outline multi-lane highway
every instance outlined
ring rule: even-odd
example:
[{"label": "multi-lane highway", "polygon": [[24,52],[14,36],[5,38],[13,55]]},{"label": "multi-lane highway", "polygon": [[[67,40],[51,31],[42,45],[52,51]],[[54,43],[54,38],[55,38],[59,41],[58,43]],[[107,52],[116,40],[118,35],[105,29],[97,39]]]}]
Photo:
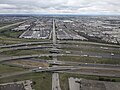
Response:
[{"label": "multi-lane highway", "polygon": [[[27,70],[29,71],[17,72],[12,74],[2,75],[0,78],[4,78],[12,76],[20,75],[29,73],[34,72],[38,72],[36,73],[43,72],[53,72],[52,77],[52,90],[61,90],[59,79],[59,73],[74,73],[88,75],[105,76],[120,77],[120,71],[119,69],[120,67],[119,65],[98,64],[82,63],[66,61],[59,61],[57,60],[57,56],[74,56],[91,57],[104,58],[108,58],[119,59],[120,57],[120,55],[114,54],[116,55],[112,55],[107,53],[103,53],[87,52],[79,51],[75,50],[68,50],[73,53],[65,54],[67,53],[61,54],[56,53],[48,54],[43,54],[29,55],[19,56],[15,56],[0,58],[0,62],[15,60],[26,59],[39,57],[46,56],[52,56],[53,58],[53,60],[45,60],[47,63],[55,65],[59,64],[66,65],[71,65],[69,66],[56,66],[43,68],[41,67],[33,69]],[[87,42],[82,42],[72,41],[68,42],[64,41],[57,42],[55,26],[56,24],[54,18],[53,21],[53,27],[52,34],[53,42],[33,42],[17,44],[1,46],[0,47],[2,50],[0,51],[2,54],[2,51],[15,50],[20,50],[35,49],[48,48],[52,48],[53,50],[57,49],[57,45],[61,44],[61,45],[65,43],[85,43]],[[112,46],[115,47],[116,50],[120,48],[118,45],[108,45],[112,51],[113,48],[111,48]],[[89,42],[89,44],[98,45],[106,46],[106,44],[102,44],[94,43]],[[104,72],[106,71],[110,71],[111,70],[116,72],[117,70],[119,73],[114,73],[114,74],[109,72],[109,73]],[[45,46],[41,46],[37,44],[52,44],[54,45]],[[77,46],[73,46],[69,45],[68,44],[69,48],[75,47]],[[100,70],[104,71],[103,73],[96,72]],[[81,46],[81,48],[86,48],[85,46]],[[94,72],[90,72],[90,70],[96,71]],[[32,45],[37,45],[35,46],[30,46]],[[62,46],[64,47],[67,47],[67,44],[66,46]],[[85,71],[84,71],[80,69],[84,69]],[[87,69],[89,72],[86,71]],[[95,48],[98,49],[98,47]],[[89,48],[91,47],[86,47]],[[65,51],[67,50],[62,50]]]},{"label": "multi-lane highway", "polygon": [[[119,59],[120,58],[119,51],[120,48],[118,47],[113,48],[115,47],[98,47],[94,46],[96,47],[90,46],[85,46],[81,45],[81,46],[76,45],[78,46],[74,45],[70,45],[60,44],[62,45],[57,44],[57,46],[54,46],[52,47],[52,45],[45,46],[43,45],[38,45],[41,44],[50,44],[53,42],[30,42],[32,43],[28,43],[16,44],[10,45],[0,46],[0,48],[3,50],[0,50],[0,52],[12,50],[23,50],[38,49],[43,49],[47,48],[48,49],[46,50],[50,50],[48,48],[53,48],[54,49],[52,50],[56,49],[56,47],[62,46],[61,49],[61,51],[65,52],[68,47],[69,48],[74,48],[70,50],[68,50],[72,53],[68,56],[72,55],[70,56],[76,56],[74,55],[78,56],[87,57],[85,56],[89,57],[102,58],[103,58]],[[35,46],[30,46],[33,45]],[[65,47],[66,49],[64,49]],[[75,51],[74,49],[75,47]],[[83,49],[85,50],[82,50]]]},{"label": "multi-lane highway", "polygon": [[[76,56],[89,57],[101,58],[105,58],[118,59],[120,58],[120,55],[119,54],[115,54],[110,52],[109,53],[103,52],[104,53],[96,52],[98,53],[94,52],[81,51],[75,50],[69,50],[71,53],[68,55],[67,53],[66,56]],[[46,47],[48,51],[50,48],[53,48],[54,50],[53,46],[44,46],[38,45],[36,46],[25,46],[17,47],[13,47],[5,49],[1,49],[0,51],[1,53],[5,51],[16,50],[26,50],[39,49],[46,49]],[[66,51],[64,50],[60,50],[64,52]]]},{"label": "multi-lane highway", "polygon": [[[74,43],[78,44],[82,43],[80,44],[88,44],[89,46],[89,44],[93,45],[97,45],[107,47],[120,48],[120,46],[118,45],[104,44],[100,43],[88,42],[83,41],[85,42],[81,41],[77,42],[79,41],[66,41],[68,42],[64,41],[60,41],[56,43],[60,44],[68,44],[66,43],[71,44],[69,43],[76,44]],[[24,43],[16,44],[6,45],[0,46],[0,48],[5,48],[18,47],[31,45],[42,44],[52,44],[54,42],[48,41],[46,42],[32,42]],[[69,45],[68,47],[70,47]],[[64,46],[65,45],[63,45],[63,46]]]},{"label": "multi-lane highway", "polygon": [[18,56],[14,56],[8,57],[0,58],[0,62],[14,60],[24,59],[33,58],[45,56],[54,56],[52,57],[57,56],[63,56],[65,54],[36,54],[34,55],[28,55]]},{"label": "multi-lane highway", "polygon": [[13,50],[11,51],[16,50],[27,50],[40,49],[44,49],[48,48],[46,49],[51,48],[53,47],[49,45],[50,46],[44,46],[38,45],[36,46],[27,46],[15,47],[3,49],[0,50],[0,54],[1,53],[5,51],[8,51]]},{"label": "multi-lane highway", "polygon": [[48,42],[32,42],[24,43],[16,44],[6,45],[0,46],[0,48],[11,48],[24,46],[34,45],[43,44],[52,44],[52,42],[50,41]]},{"label": "multi-lane highway", "polygon": [[[21,75],[34,72],[38,73],[43,72],[53,72],[53,74],[56,73],[73,73],[76,74],[74,73],[79,74],[88,75],[103,76],[116,77],[120,77],[120,72],[119,68],[115,69],[117,68],[111,68],[97,67],[91,67],[87,66],[89,67],[85,66],[87,67],[77,66],[55,66],[57,67],[53,66],[55,67],[48,67],[40,68],[36,68],[25,71],[17,72],[10,74],[2,74],[4,75],[1,74],[0,78],[4,78],[14,76]],[[53,81],[51,82],[56,82],[56,79],[52,79]],[[97,71],[101,71],[101,70],[105,71],[102,73]],[[85,71],[89,69],[90,71],[89,72]],[[57,77],[58,82],[59,80],[59,78]],[[81,72],[81,69],[84,69],[84,71],[82,70]],[[116,71],[115,72],[115,73],[112,72]],[[56,78],[54,75],[53,76]],[[56,90],[58,89],[53,89]]]}]

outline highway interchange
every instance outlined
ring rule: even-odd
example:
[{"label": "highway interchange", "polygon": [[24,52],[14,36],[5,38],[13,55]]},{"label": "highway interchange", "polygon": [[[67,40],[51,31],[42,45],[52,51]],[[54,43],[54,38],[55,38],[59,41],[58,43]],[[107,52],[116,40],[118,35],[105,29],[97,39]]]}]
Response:
[{"label": "highway interchange", "polygon": [[[53,41],[47,42],[33,42],[17,44],[9,45],[0,46],[0,53],[9,51],[20,50],[28,50],[41,49],[45,49],[55,51],[55,52],[46,54],[42,54],[28,55],[18,56],[4,57],[0,58],[0,63],[3,62],[15,60],[27,59],[31,59],[34,60],[34,58],[48,56],[46,57],[52,56],[53,60],[44,60],[48,63],[53,65],[53,67],[41,68],[38,67],[38,68],[31,69],[27,71],[19,72],[8,75],[2,75],[0,78],[4,78],[13,76],[18,75],[34,72],[53,72],[52,79],[52,90],[61,90],[60,84],[59,81],[59,73],[77,73],[85,75],[90,75],[103,76],[120,77],[120,73],[116,74],[102,73],[90,72],[92,73],[86,72],[76,72],[76,70],[78,70],[84,67],[89,68],[95,69],[110,70],[114,70],[114,69],[119,71],[120,65],[105,64],[85,63],[80,63],[73,61],[75,62],[69,61],[59,61],[57,57],[60,56],[60,57],[65,56],[77,56],[88,57],[105,58],[119,59],[120,57],[120,53],[112,55],[112,53],[104,53],[88,52],[76,50],[70,50],[69,49],[70,53],[56,53],[56,49],[59,51],[63,51],[65,52],[64,48],[74,48],[76,47],[82,49],[80,48],[84,48],[88,49],[86,48],[102,49],[106,49],[106,45],[107,47],[108,45],[107,50],[120,50],[120,46],[118,45],[111,45],[101,44],[99,45],[103,45],[101,47],[97,47],[91,46],[88,47],[83,45],[79,46],[73,45],[69,45],[71,44],[74,43],[77,43],[77,41],[75,42],[74,41],[68,42],[69,44],[66,44],[67,42],[65,41],[59,41],[57,40],[57,36],[55,28],[55,21],[53,18],[53,26],[52,35]],[[98,43],[90,43],[92,44],[100,44]],[[66,65],[64,66],[58,66],[56,65]],[[59,47],[60,49],[57,48]],[[71,66],[66,66],[69,65]],[[76,66],[77,65],[79,66]]]}]

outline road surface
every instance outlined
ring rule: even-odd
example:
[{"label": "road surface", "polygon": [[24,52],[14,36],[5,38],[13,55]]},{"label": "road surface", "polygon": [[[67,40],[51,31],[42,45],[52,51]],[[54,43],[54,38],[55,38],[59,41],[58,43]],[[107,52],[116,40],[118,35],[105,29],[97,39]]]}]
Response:
[{"label": "road surface", "polygon": [[55,24],[55,20],[53,18],[53,45],[56,45],[56,37]]},{"label": "road surface", "polygon": [[21,21],[23,22],[19,22],[12,24],[1,27],[0,28],[1,29],[9,28],[10,27],[21,24],[25,22],[26,21]]},{"label": "road surface", "polygon": [[59,78],[59,74],[57,73],[53,73],[52,76],[52,90],[61,90],[60,85]]},{"label": "road surface", "polygon": [[42,44],[51,44],[53,42],[27,42],[29,43],[24,43],[16,44],[6,45],[0,46],[0,48],[11,48],[18,47],[31,45]]}]

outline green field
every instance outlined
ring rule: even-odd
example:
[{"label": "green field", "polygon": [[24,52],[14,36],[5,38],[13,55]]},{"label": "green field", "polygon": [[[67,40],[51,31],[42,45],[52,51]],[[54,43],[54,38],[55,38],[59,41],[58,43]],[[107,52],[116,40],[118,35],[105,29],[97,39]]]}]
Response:
[{"label": "green field", "polygon": [[1,27],[12,24],[22,21],[20,19],[19,21],[15,21],[5,22],[0,22],[0,27]]},{"label": "green field", "polygon": [[84,63],[93,63],[106,64],[120,64],[120,60],[119,59],[115,59],[109,58],[111,59],[103,58],[89,57],[75,56],[65,56],[59,57],[58,55],[58,60],[65,61],[70,61]]},{"label": "green field", "polygon": [[38,90],[51,90],[52,88],[52,77],[51,73],[32,73],[28,74],[22,75],[11,77],[0,79],[0,83],[12,82],[17,81],[28,80],[32,80],[34,82],[33,89]]},{"label": "green field", "polygon": [[14,23],[11,24],[7,25],[6,25],[2,27],[0,27],[0,36],[3,37],[8,37],[17,38],[22,32],[23,34],[23,31],[17,32],[10,30],[12,29],[19,26],[19,25],[23,23],[24,22],[18,22]]},{"label": "green field", "polygon": [[49,41],[51,40],[45,39],[46,40],[42,39],[29,39],[19,38],[15,38],[1,37],[0,35],[0,44],[6,44],[4,45],[15,44],[23,43],[30,42],[44,42]]},{"label": "green field", "polygon": [[25,70],[24,68],[14,67],[2,64],[0,64],[0,74],[12,73]]},{"label": "green field", "polygon": [[11,31],[11,29],[6,30],[1,32],[0,33],[2,33],[0,36],[8,37],[13,38],[19,38],[19,36],[25,31]]},{"label": "green field", "polygon": [[17,56],[28,55],[41,54],[49,53],[47,51],[39,50],[18,50],[10,51],[12,50],[8,51],[4,51],[1,53],[0,54],[1,55],[13,56]]}]

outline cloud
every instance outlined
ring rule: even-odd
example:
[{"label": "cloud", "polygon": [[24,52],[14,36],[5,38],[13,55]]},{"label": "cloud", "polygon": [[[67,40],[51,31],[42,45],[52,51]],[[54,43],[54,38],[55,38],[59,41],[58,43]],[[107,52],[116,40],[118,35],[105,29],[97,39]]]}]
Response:
[{"label": "cloud", "polygon": [[12,8],[10,9],[15,8],[17,7],[15,5],[5,4],[0,4],[0,9],[7,9]]},{"label": "cloud", "polygon": [[113,0],[115,1],[111,0],[0,0],[0,13],[26,13],[39,14],[43,13],[50,14],[70,14],[68,13],[73,14],[120,14],[120,0]]}]

